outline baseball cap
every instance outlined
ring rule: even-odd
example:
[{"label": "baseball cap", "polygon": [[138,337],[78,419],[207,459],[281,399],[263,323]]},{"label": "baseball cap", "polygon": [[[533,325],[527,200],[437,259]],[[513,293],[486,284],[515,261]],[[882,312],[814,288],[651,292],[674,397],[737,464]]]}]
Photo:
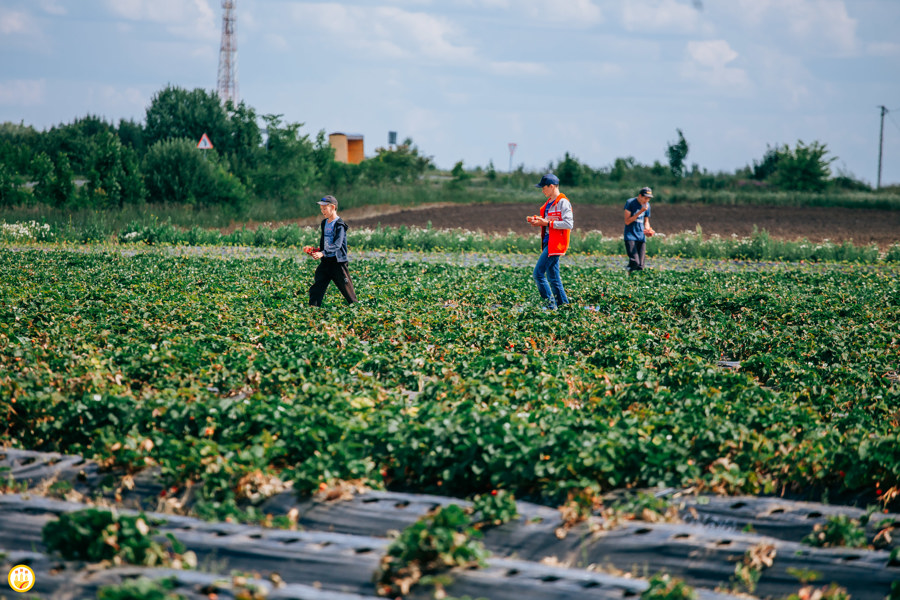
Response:
[{"label": "baseball cap", "polygon": [[645,196],[646,197],[651,198],[654,196],[650,187],[644,187],[639,191],[639,195]]},{"label": "baseball cap", "polygon": [[326,195],[317,203],[323,206],[328,205],[338,206],[338,201],[334,196],[330,195]]},{"label": "baseball cap", "polygon": [[559,185],[559,178],[551,173],[543,175],[539,183],[534,186],[536,187],[542,187],[546,185]]}]

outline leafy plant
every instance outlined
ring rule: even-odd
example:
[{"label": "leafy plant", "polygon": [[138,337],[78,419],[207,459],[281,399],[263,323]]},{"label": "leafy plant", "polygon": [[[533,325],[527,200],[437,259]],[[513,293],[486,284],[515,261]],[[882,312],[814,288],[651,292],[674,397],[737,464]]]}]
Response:
[{"label": "leafy plant", "polygon": [[696,591],[682,580],[667,574],[658,574],[651,577],[649,581],[649,586],[640,596],[641,600],[696,600],[697,596]]},{"label": "leafy plant", "polygon": [[130,564],[152,566],[171,566],[177,568],[196,565],[196,557],[191,553],[178,555],[185,550],[170,533],[167,537],[169,549],[153,539],[157,532],[151,528],[143,514],[137,516],[123,515],[116,512],[91,508],[60,515],[59,519],[47,523],[42,529],[42,539],[49,551],[58,553],[67,560],[83,560],[91,562],[109,561],[115,564]]},{"label": "leafy plant", "polygon": [[467,513],[460,506],[452,504],[438,509],[404,530],[389,547],[387,553],[382,559],[379,571],[375,576],[379,595],[390,596],[409,593],[410,588],[425,576],[433,576],[454,567],[483,566],[487,553],[482,544],[476,539],[480,534],[471,524]]},{"label": "leafy plant", "polygon": [[493,490],[489,493],[476,495],[473,500],[472,513],[478,519],[474,525],[478,528],[497,526],[512,521],[519,516],[514,495],[506,490]]},{"label": "leafy plant", "polygon": [[101,587],[98,593],[99,600],[185,600],[184,596],[173,591],[177,585],[173,577],[160,580],[154,580],[144,577],[134,579],[128,579],[117,585]]},{"label": "leafy plant", "polygon": [[824,524],[817,524],[812,533],[803,538],[802,543],[818,547],[840,547],[863,548],[867,546],[866,530],[861,526],[860,522],[845,515],[829,516]]}]

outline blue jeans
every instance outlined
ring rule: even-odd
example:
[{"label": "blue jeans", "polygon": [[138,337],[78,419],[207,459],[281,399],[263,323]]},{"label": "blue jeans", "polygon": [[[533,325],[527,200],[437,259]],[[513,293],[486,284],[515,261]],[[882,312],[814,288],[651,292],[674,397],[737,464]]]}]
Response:
[{"label": "blue jeans", "polygon": [[549,308],[554,309],[559,305],[568,304],[569,302],[562,284],[559,267],[560,255],[548,256],[548,250],[545,246],[534,268],[533,277],[537,285],[540,296],[545,300]]}]

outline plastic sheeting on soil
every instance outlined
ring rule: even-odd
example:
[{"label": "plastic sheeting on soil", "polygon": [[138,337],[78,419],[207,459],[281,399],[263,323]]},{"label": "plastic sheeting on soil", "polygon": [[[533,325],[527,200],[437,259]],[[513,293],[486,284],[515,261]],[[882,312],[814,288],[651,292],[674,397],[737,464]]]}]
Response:
[{"label": "plastic sheeting on soil", "polygon": [[[731,585],[735,566],[748,551],[761,544],[773,544],[777,553],[773,566],[763,572],[756,591],[761,596],[784,597],[801,587],[791,569],[814,570],[824,575],[817,584],[835,582],[848,589],[855,600],[882,600],[890,591],[891,582],[900,579],[900,564],[891,564],[889,552],[847,548],[819,549],[797,543],[832,515],[863,516],[859,509],[767,498],[684,497],[674,498],[687,522],[675,524],[631,521],[609,530],[601,529],[599,516],[569,529],[564,537],[557,535],[562,524],[558,510],[519,502],[520,519],[487,531],[483,541],[493,555],[488,569],[455,573],[450,595],[522,600],[546,598],[617,598],[640,593],[647,582],[596,573],[595,569],[647,576],[664,571],[685,579],[690,585],[708,590]],[[438,506],[465,501],[445,497],[372,491],[339,501],[298,500],[288,492],[270,498],[259,507],[265,514],[284,515],[296,508],[300,532],[224,523],[209,523],[169,514],[161,531],[171,533],[223,576],[236,569],[266,576],[274,571],[288,583],[356,597],[374,596],[373,574],[389,542],[390,532],[402,530]],[[0,451],[0,468],[6,467],[11,477],[34,487],[55,480],[69,481],[81,493],[94,496],[101,482],[108,485],[109,474],[101,473],[96,464],[74,457],[15,450]],[[0,494],[0,553],[42,550],[40,531],[46,522],[84,505],[35,496]],[[127,505],[151,511],[162,488],[151,470],[134,477],[130,492],[118,492]],[[70,587],[90,591],[117,574],[86,574],[79,569],[48,592],[52,597],[68,597]],[[900,518],[883,515],[900,527]],[[297,589],[298,597],[317,598]],[[47,568],[47,586],[54,584]],[[673,489],[660,494],[677,496]]]}]

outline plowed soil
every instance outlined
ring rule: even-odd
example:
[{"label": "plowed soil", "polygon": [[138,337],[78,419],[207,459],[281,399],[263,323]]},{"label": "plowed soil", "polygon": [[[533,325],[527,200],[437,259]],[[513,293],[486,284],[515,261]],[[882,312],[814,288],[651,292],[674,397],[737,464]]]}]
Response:
[{"label": "plowed soil", "polygon": [[[809,207],[720,206],[673,204],[652,204],[652,226],[658,233],[671,234],[695,230],[699,224],[705,235],[717,234],[724,237],[734,234],[740,237],[750,236],[755,226],[768,232],[774,238],[794,241],[804,238],[812,242],[828,240],[839,243],[850,241],[857,245],[877,244],[883,250],[900,240],[900,212],[861,208]],[[522,234],[534,231],[525,221],[526,216],[537,212],[540,203],[528,204],[430,205],[402,209],[387,207],[372,207],[359,211],[347,210],[339,213],[351,227],[399,226],[424,227],[429,223],[436,228],[460,228],[488,233],[504,233],[511,231]],[[582,231],[598,230],[608,237],[621,237],[623,229],[623,209],[619,207],[575,204],[575,229]]]}]

